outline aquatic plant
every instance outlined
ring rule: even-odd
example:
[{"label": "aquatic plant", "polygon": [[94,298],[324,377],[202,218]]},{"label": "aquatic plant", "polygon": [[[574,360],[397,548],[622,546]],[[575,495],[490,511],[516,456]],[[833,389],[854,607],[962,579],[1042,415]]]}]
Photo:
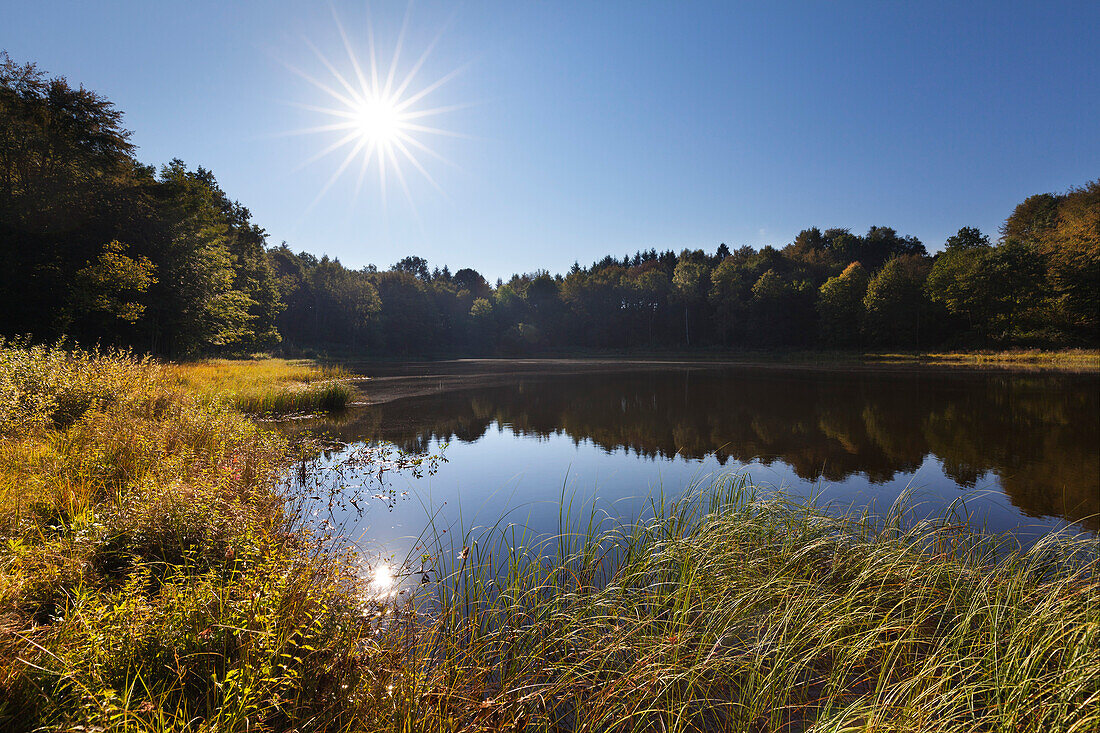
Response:
[{"label": "aquatic plant", "polygon": [[576,527],[564,511],[560,535],[539,541],[512,525],[436,549],[439,583],[434,592],[395,607],[398,619],[382,634],[388,647],[403,650],[405,663],[386,676],[380,731],[420,720],[420,730],[466,729],[707,731],[872,730],[880,731],[1095,730],[1100,724],[1100,570],[1096,538],[1055,534],[1027,549],[973,527],[958,508],[938,518],[916,521],[905,498],[883,515],[832,515],[821,507],[782,495],[763,495],[743,477],[726,476],[675,502],[652,501],[653,519],[624,523],[593,515]]}]

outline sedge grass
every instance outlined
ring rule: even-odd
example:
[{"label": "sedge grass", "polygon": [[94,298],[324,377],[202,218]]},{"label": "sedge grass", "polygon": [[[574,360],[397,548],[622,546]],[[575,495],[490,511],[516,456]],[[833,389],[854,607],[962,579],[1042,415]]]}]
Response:
[{"label": "sedge grass", "polygon": [[1055,350],[1033,349],[950,352],[878,353],[865,354],[864,359],[875,362],[890,363],[915,363],[948,366],[964,366],[1022,368],[1044,368],[1077,371],[1100,372],[1100,351],[1093,349],[1063,349]]},{"label": "sedge grass", "polygon": [[975,529],[953,512],[938,520],[912,521],[903,501],[885,516],[832,516],[811,503],[782,496],[763,497],[742,478],[727,477],[668,507],[654,501],[655,519],[622,525],[592,520],[528,548],[512,526],[439,550],[441,581],[435,593],[420,599],[430,621],[418,626],[415,600],[402,611],[406,620],[390,627],[389,645],[405,650],[405,663],[390,676],[377,730],[399,730],[417,720],[417,730],[648,731],[972,731],[1033,730],[1091,731],[1100,729],[1100,585],[1095,538],[1054,535],[1027,549]]},{"label": "sedge grass", "polygon": [[318,365],[311,361],[264,358],[249,360],[231,360],[221,359],[179,364],[172,367],[172,373],[189,391],[217,400],[223,401],[244,412],[261,415],[277,415],[337,410],[345,407],[351,398],[352,392],[346,383],[347,373],[338,367]]}]

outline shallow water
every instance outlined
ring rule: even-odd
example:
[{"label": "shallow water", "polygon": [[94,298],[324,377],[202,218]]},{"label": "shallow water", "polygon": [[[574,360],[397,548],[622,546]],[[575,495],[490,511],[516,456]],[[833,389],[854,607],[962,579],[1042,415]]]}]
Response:
[{"label": "shallow water", "polygon": [[[363,490],[362,512],[344,512],[338,517],[366,549],[394,555],[397,560],[420,553],[425,534],[460,533],[472,528],[513,523],[522,541],[559,531],[563,498],[584,521],[591,506],[611,517],[628,519],[644,515],[651,495],[677,496],[690,484],[727,471],[744,471],[757,483],[801,495],[815,495],[838,511],[872,504],[882,512],[909,487],[923,512],[936,513],[963,496],[974,521],[996,532],[1011,531],[1026,544],[1056,528],[1096,533],[1100,508],[1100,379],[1097,375],[945,369],[857,369],[601,363],[598,367],[530,362],[447,362],[358,366],[360,373],[381,375],[363,386],[366,397],[384,403],[352,408],[339,417],[295,422],[285,430],[323,432],[354,445],[387,440],[408,451],[442,452],[446,460],[433,475],[386,474],[380,485],[375,476],[344,475],[343,484]],[[342,460],[340,450],[328,458],[328,464]]]}]

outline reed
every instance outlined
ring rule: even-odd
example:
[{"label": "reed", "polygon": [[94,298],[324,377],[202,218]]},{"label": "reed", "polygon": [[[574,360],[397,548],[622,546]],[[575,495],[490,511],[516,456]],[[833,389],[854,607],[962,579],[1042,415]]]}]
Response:
[{"label": "reed", "polygon": [[591,515],[581,527],[564,522],[560,536],[536,542],[511,525],[436,551],[443,580],[434,593],[409,602],[385,630],[385,647],[402,650],[404,662],[383,678],[377,730],[515,729],[549,731],[903,731],[1100,730],[1100,580],[1096,539],[1054,534],[1029,549],[973,528],[959,510],[933,520],[915,521],[905,500],[884,515],[832,516],[821,507],[780,495],[765,497],[741,477],[725,477],[670,505],[654,500],[654,519],[623,524]]},{"label": "reed", "polygon": [[256,415],[269,416],[337,410],[344,408],[351,401],[352,391],[346,381],[349,375],[339,367],[321,366],[307,360],[290,360],[270,358],[247,360],[210,360],[173,365],[170,370],[177,380],[190,391],[214,400],[226,402],[236,409]]}]

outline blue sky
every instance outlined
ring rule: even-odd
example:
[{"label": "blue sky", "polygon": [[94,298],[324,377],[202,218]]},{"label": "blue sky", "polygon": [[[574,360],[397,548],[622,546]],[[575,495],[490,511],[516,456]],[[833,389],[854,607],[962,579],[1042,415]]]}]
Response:
[{"label": "blue sky", "polygon": [[[424,121],[462,136],[413,134],[449,162],[417,154],[442,194],[407,162],[408,199],[391,172],[384,192],[373,167],[357,196],[355,163],[311,206],[342,160],[342,150],[303,166],[338,133],[290,136],[280,134],[333,121],[298,105],[331,106],[335,101],[286,67],[335,84],[310,43],[350,79],[354,75],[328,4],[277,0],[105,3],[1,0],[1,45],[13,56],[101,92],[123,109],[141,160],[158,166],[174,157],[212,169],[229,195],[248,206],[273,243],[338,257],[348,266],[389,265],[408,253],[427,257],[431,265],[473,266],[491,278],[544,267],[553,271],[638,249],[786,244],[804,227],[890,225],[936,249],[959,227],[970,224],[993,234],[1014,205],[1031,193],[1063,190],[1100,176],[1100,3],[894,3],[416,2],[411,8],[398,76],[403,76],[442,28],[442,36],[408,88],[412,92],[458,69],[462,71],[412,109],[463,106]],[[369,9],[381,58],[387,64],[409,5],[375,0]],[[367,55],[366,3],[333,3],[355,49]]]}]

